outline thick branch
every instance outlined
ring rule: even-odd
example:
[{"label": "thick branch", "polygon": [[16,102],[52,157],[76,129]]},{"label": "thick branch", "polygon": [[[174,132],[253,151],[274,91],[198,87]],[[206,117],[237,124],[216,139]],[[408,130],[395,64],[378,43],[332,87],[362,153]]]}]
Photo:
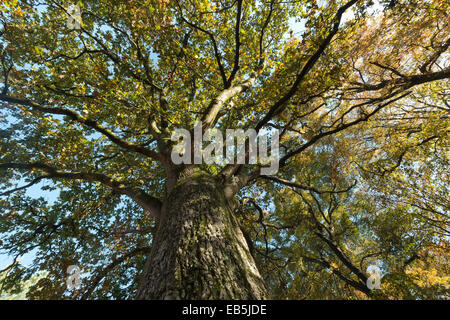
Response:
[{"label": "thick branch", "polygon": [[111,141],[116,144],[125,149],[139,153],[149,157],[155,160],[162,160],[162,156],[158,153],[141,146],[131,144],[120,138],[108,129],[93,120],[88,119],[81,116],[77,113],[73,111],[66,109],[58,107],[46,107],[38,104],[26,99],[21,99],[1,94],[0,95],[0,100],[3,101],[14,104],[31,107],[32,109],[40,112],[53,114],[60,115],[64,115],[77,122],[91,128],[107,137]]},{"label": "thick branch", "polygon": [[363,273],[355,266],[347,258],[344,254],[337,246],[336,244],[335,244],[320,233],[316,231],[316,235],[326,243],[329,247],[335,254],[338,259],[353,273],[365,284],[367,280],[367,276]]},{"label": "thick branch", "polygon": [[376,91],[384,88],[395,87],[400,87],[404,89],[404,90],[425,83],[450,78],[450,67],[440,71],[421,74],[410,75],[397,78],[390,80],[384,80],[376,84],[358,83],[354,83],[358,86],[354,87],[348,88],[348,90],[352,90],[356,92],[371,91]]},{"label": "thick branch", "polygon": [[345,11],[359,0],[351,0],[346,4],[339,8],[333,20],[335,21],[331,30],[327,36],[320,45],[316,51],[308,60],[296,78],[288,93],[281,98],[270,108],[268,112],[261,121],[257,124],[256,129],[258,131],[277,114],[281,112],[284,106],[291,98],[297,91],[298,87],[305,77],[314,66],[319,59],[322,54],[328,46],[334,36],[338,31],[341,19]]},{"label": "thick branch", "polygon": [[209,106],[205,115],[202,120],[202,125],[204,129],[214,124],[216,120],[217,115],[224,104],[228,100],[246,90],[253,84],[256,79],[258,73],[254,73],[246,81],[241,84],[232,87],[228,89],[222,90],[216,98],[212,100]]},{"label": "thick branch", "polygon": [[364,293],[370,297],[371,295],[370,289],[368,289],[365,285],[361,283],[348,278],[343,275],[339,270],[335,268],[327,261],[310,257],[303,256],[303,258],[310,261],[321,265],[329,269],[337,276],[342,280],[356,289]]},{"label": "thick branch", "polygon": [[313,145],[318,141],[327,136],[335,134],[348,128],[356,125],[361,122],[366,121],[387,105],[399,100],[404,97],[410,94],[410,92],[407,92],[395,98],[377,106],[373,111],[368,114],[353,121],[340,125],[334,129],[324,132],[318,134],[302,145],[298,148],[288,153],[280,159],[280,167],[284,166],[290,158],[297,154],[301,153],[303,151]]},{"label": "thick branch", "polygon": [[[111,188],[117,193],[126,195],[128,196],[144,209],[149,211],[153,216],[158,217],[161,209],[161,201],[149,195],[142,190],[136,188],[128,187],[122,183],[114,180],[107,175],[91,172],[73,172],[61,171],[51,166],[38,162],[32,163],[0,163],[0,169],[22,169],[29,170],[38,169],[43,171],[47,174],[36,178],[40,180],[45,179],[53,179],[57,178],[73,180],[81,180],[93,182],[99,182]],[[7,192],[8,195],[11,192]]]}]

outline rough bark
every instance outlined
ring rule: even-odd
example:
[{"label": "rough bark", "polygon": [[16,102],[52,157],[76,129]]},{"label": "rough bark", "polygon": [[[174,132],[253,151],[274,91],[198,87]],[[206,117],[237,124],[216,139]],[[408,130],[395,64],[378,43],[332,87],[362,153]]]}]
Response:
[{"label": "rough bark", "polygon": [[168,197],[163,206],[158,228],[152,244],[152,249],[143,274],[136,298],[141,299],[262,299],[267,298],[264,283],[257,269],[254,261],[249,251],[247,243],[223,193],[222,186],[206,174],[198,172],[179,181]]}]

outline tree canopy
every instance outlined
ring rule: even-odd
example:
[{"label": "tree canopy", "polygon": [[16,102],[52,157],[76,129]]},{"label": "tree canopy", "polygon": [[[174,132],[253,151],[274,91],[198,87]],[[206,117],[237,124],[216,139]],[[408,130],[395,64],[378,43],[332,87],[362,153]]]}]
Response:
[{"label": "tree canopy", "polygon": [[[273,299],[441,299],[449,297],[449,111],[449,2],[444,0],[409,0],[387,1],[353,0],[269,0],[173,1],[169,0],[79,1],[82,20],[80,29],[67,28],[69,1],[37,0],[5,0],[0,5],[0,81],[0,252],[13,256],[14,263],[6,267],[0,285],[7,292],[44,271],[46,275],[28,289],[27,298],[132,299],[150,247],[161,204],[174,179],[170,154],[173,147],[170,135],[177,128],[192,129],[196,121],[202,121],[203,128],[277,130],[280,134],[280,171],[274,176],[259,175],[259,165],[201,164],[202,169],[214,175],[229,178],[236,194],[234,211]],[[78,265],[82,268],[82,288],[72,291],[66,289],[67,266]],[[371,290],[366,287],[369,265],[378,265],[382,273],[381,290]],[[33,262],[25,269],[15,261],[28,252],[36,253]],[[42,188],[42,195],[26,190]],[[49,201],[46,191],[57,196]]]}]

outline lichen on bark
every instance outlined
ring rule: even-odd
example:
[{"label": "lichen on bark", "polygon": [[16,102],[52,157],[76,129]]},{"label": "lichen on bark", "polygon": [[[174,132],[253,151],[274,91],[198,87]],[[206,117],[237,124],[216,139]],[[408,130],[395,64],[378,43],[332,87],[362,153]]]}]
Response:
[{"label": "lichen on bark", "polygon": [[197,171],[181,179],[167,198],[162,209],[162,214],[152,247],[137,294],[137,299],[262,299],[267,298],[266,288],[248,248],[246,241],[223,193],[223,187],[207,174]]}]

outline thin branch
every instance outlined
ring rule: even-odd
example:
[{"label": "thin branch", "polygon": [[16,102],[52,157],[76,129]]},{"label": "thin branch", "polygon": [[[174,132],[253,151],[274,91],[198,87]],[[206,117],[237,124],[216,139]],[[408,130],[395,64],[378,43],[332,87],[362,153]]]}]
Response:
[{"label": "thin branch", "polygon": [[118,258],[113,259],[111,263],[101,270],[97,271],[97,276],[90,282],[89,286],[81,298],[83,300],[87,299],[92,293],[104,277],[116,267],[123,262],[130,258],[139,255],[137,254],[147,253],[150,251],[150,247],[144,247],[140,248],[137,248],[125,254]]},{"label": "thin branch", "polygon": [[209,37],[211,42],[212,42],[214,53],[218,66],[221,77],[221,78],[226,89],[228,82],[224,69],[219,51],[214,35],[209,31],[189,21],[183,16],[183,12],[181,7],[177,2],[180,11],[180,15],[182,20],[191,27],[204,33]]},{"label": "thin branch", "polygon": [[240,56],[240,32],[241,24],[242,6],[243,0],[238,0],[237,7],[237,13],[235,29],[235,47],[234,62],[234,66],[232,71],[228,79],[227,80],[227,87],[231,86],[236,76],[236,75],[240,68],[239,64]]},{"label": "thin branch", "polygon": [[320,190],[315,188],[311,186],[301,184],[287,180],[273,176],[260,175],[261,178],[271,180],[275,182],[280,183],[284,185],[297,188],[303,190],[311,191],[317,193],[317,194],[334,193],[345,193],[349,191],[355,186],[357,182],[355,181],[352,185],[345,189],[341,190]]}]

